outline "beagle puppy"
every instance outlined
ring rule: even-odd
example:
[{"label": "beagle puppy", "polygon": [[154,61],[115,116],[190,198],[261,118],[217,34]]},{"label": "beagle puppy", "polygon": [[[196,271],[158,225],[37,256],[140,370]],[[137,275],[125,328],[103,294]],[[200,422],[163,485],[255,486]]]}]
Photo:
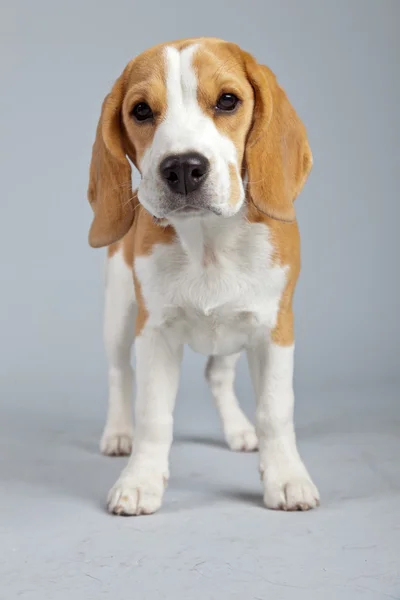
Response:
[{"label": "beagle puppy", "polygon": [[[88,196],[94,215],[88,239],[92,247],[108,247],[106,271],[105,340],[109,363],[109,407],[101,448],[104,455],[132,455],[108,497],[108,510],[119,515],[151,514],[160,508],[169,473],[169,453],[172,441],[174,406],[184,343],[209,357],[205,373],[221,417],[227,445],[238,452],[258,450],[265,505],[271,509],[306,510],[319,505],[319,494],[297,450],[293,420],[293,376],[294,342],[292,300],[300,268],[300,239],[293,205],[311,170],[312,156],[304,126],[272,72],[236,45],[214,38],[199,38],[158,45],[130,61],[104,100],[92,153]],[[246,351],[256,398],[255,429],[240,408],[234,390],[234,367],[242,351]],[[134,433],[131,406],[132,372],[129,351],[136,337],[137,390]],[[139,170],[142,179],[136,192],[131,188],[131,163]]]}]

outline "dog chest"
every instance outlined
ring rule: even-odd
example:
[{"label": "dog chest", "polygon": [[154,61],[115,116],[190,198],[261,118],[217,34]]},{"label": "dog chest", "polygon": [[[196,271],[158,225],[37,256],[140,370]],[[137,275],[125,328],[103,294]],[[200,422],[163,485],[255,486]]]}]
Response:
[{"label": "dog chest", "polygon": [[241,228],[217,239],[213,244],[205,242],[201,251],[195,255],[187,251],[179,239],[170,244],[156,246],[150,256],[136,258],[135,267],[149,315],[149,324],[170,326],[181,339],[195,350],[207,354],[227,354],[235,352],[247,346],[258,332],[275,326],[279,305],[286,279],[286,268],[272,263],[273,248],[268,238],[267,228],[261,224],[245,225]]}]

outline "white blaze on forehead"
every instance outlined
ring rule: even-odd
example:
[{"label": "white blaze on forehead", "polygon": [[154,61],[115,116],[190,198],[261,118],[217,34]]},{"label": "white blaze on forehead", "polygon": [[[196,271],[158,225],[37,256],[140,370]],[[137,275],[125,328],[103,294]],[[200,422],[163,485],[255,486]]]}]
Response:
[{"label": "white blaze on forehead", "polygon": [[198,47],[197,43],[186,48],[180,52],[176,48],[170,47],[165,48],[165,56],[167,71],[166,85],[167,91],[168,118],[181,117],[183,112],[199,108],[197,101],[197,78],[193,68],[192,62],[193,56]]},{"label": "white blaze on forehead", "polygon": [[165,52],[166,71],[167,111],[160,132],[165,134],[172,153],[176,153],[188,151],[195,151],[203,153],[207,158],[211,159],[211,151],[210,138],[218,133],[212,120],[207,117],[200,107],[197,98],[198,82],[196,73],[193,66],[193,57],[199,46],[197,43],[180,51],[172,47],[166,47]]}]

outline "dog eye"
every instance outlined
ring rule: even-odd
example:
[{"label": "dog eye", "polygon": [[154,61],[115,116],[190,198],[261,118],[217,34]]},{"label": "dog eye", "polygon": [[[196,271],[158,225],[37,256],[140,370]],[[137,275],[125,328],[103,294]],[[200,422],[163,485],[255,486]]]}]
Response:
[{"label": "dog eye", "polygon": [[131,113],[136,120],[140,122],[150,119],[153,117],[153,113],[150,107],[147,103],[143,102],[142,102],[135,105]]},{"label": "dog eye", "polygon": [[216,107],[218,110],[225,111],[233,111],[237,106],[239,102],[239,99],[233,94],[227,93],[223,93],[219,98],[217,102]]}]

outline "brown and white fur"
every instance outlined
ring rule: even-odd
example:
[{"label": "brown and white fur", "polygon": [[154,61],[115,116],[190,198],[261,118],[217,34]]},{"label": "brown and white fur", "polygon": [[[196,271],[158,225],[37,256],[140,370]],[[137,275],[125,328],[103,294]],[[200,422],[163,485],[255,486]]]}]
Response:
[{"label": "brown and white fur", "polygon": [[[227,444],[234,450],[255,450],[258,444],[265,505],[272,509],[305,510],[318,506],[319,495],[298,453],[293,422],[293,366],[294,344],[292,299],[300,267],[299,235],[293,204],[311,170],[312,158],[304,126],[271,72],[234,44],[215,39],[199,38],[156,46],[129,62],[104,102],[93,148],[88,196],[95,215],[88,238],[93,247],[108,246],[106,284],[105,337],[109,363],[109,411],[100,449],[107,455],[131,453],[130,459],[108,496],[108,507],[111,513],[130,515],[149,514],[160,508],[169,473],[169,452],[172,441],[173,411],[184,343],[209,357],[206,374],[221,417]],[[206,180],[198,192],[177,195],[169,189],[160,173],[160,164],[167,156],[196,151],[210,162]],[[247,354],[256,397],[256,429],[241,411],[234,390],[234,365],[243,349]],[[133,433],[131,405],[132,373],[129,354],[135,336],[137,383],[135,429]],[[234,94],[239,100],[235,110],[226,112],[215,108],[221,94]],[[145,102],[152,109],[152,118],[138,123],[132,115],[133,107]],[[138,191],[131,190],[131,162],[142,174]]]}]

